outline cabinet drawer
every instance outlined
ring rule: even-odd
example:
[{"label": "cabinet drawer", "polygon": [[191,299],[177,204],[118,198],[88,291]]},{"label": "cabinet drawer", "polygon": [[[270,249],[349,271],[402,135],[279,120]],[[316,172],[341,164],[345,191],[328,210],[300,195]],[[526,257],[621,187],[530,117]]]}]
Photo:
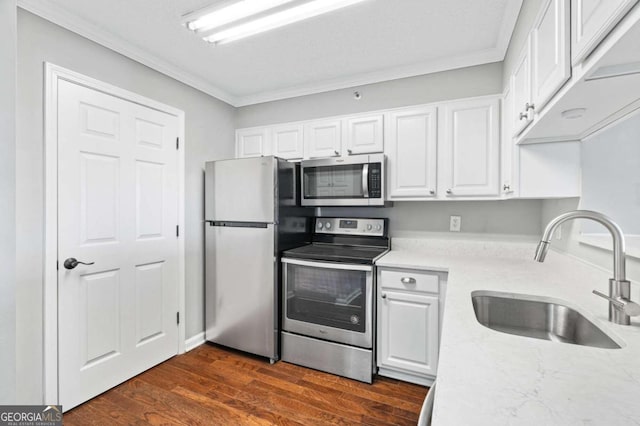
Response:
[{"label": "cabinet drawer", "polygon": [[394,270],[382,270],[380,276],[380,287],[387,289],[394,289],[433,293],[439,293],[439,277],[436,275],[406,270],[408,271]]}]

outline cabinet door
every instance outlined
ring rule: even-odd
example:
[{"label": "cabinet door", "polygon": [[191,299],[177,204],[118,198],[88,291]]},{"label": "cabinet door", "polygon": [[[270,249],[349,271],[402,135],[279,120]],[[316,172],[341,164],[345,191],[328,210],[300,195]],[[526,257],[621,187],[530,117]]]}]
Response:
[{"label": "cabinet door", "polygon": [[510,88],[507,88],[503,95],[501,109],[501,138],[500,145],[501,155],[500,159],[501,165],[500,169],[501,175],[501,181],[500,190],[505,197],[509,197],[515,195],[516,182],[515,177],[517,175],[516,152],[517,148],[513,139],[513,133],[511,129],[512,122],[510,114],[512,111],[512,97]]},{"label": "cabinet door", "polygon": [[532,101],[534,110],[540,111],[549,100],[562,86],[570,78],[571,72],[569,55],[570,50],[569,5],[569,0],[547,0],[531,31],[531,65]]},{"label": "cabinet door", "polygon": [[530,45],[531,37],[529,37],[523,50],[515,66],[511,79],[511,90],[513,98],[513,111],[512,115],[513,124],[512,128],[515,136],[519,135],[530,123],[533,118],[533,113],[530,109],[531,99],[531,82],[530,75],[531,71],[530,60]]},{"label": "cabinet door", "polygon": [[378,366],[400,369],[411,373],[436,376],[438,358],[439,338],[439,318],[438,297],[392,291],[388,291],[383,288],[378,298],[380,320],[379,327],[378,354]]},{"label": "cabinet door", "polygon": [[271,138],[273,149],[273,155],[289,160],[300,159],[303,157],[303,125],[287,125],[274,127],[271,132]]},{"label": "cabinet door", "polygon": [[372,153],[378,153],[383,152],[383,114],[370,116],[349,118],[344,120],[345,131],[345,135],[344,139],[348,155]]},{"label": "cabinet door", "polygon": [[304,143],[304,158],[310,158],[327,157],[340,156],[342,143],[341,120],[326,120],[309,123],[305,126]]},{"label": "cabinet door", "polygon": [[441,109],[440,117],[441,125],[441,137],[439,143],[442,161],[439,165],[440,181],[447,197],[470,196],[494,196],[498,194],[500,158],[499,153],[499,98],[494,98],[467,100],[445,104]]},{"label": "cabinet door", "polygon": [[637,2],[637,0],[571,0],[571,52],[572,64],[575,65],[579,63],[591,53],[595,48],[607,35],[620,20]]},{"label": "cabinet door", "polygon": [[424,107],[390,112],[385,117],[386,138],[385,149],[387,156],[388,191],[390,199],[423,199],[432,198],[436,195],[437,135],[437,107]]},{"label": "cabinet door", "polygon": [[264,155],[271,155],[271,148],[269,145],[269,137],[267,128],[260,128],[256,129],[241,129],[236,131],[236,158],[254,157]]}]

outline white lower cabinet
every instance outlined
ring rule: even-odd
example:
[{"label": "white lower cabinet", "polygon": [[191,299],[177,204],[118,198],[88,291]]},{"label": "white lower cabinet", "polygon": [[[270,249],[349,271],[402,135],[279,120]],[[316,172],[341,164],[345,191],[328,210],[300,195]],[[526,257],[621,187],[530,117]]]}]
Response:
[{"label": "white lower cabinet", "polygon": [[379,268],[378,272],[377,319],[377,363],[379,375],[424,385],[432,385],[437,372],[441,310],[440,305],[440,275],[411,270]]}]

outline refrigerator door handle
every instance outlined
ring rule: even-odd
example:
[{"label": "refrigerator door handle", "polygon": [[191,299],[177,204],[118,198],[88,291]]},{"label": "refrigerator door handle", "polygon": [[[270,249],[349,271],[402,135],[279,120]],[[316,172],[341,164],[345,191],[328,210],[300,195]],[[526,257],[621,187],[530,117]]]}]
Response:
[{"label": "refrigerator door handle", "polygon": [[205,221],[209,223],[209,226],[216,227],[223,227],[244,228],[267,228],[269,224],[260,222],[244,222],[222,221]]}]

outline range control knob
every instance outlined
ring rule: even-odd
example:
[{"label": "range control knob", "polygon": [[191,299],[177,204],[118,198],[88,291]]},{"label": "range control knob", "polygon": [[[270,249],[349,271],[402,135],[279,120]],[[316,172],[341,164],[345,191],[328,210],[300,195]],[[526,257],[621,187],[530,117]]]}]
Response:
[{"label": "range control knob", "polygon": [[382,229],[382,227],[379,223],[378,226],[377,224],[375,228],[376,230],[377,231],[381,231]]},{"label": "range control knob", "polygon": [[372,230],[373,226],[371,224],[367,224],[366,228],[368,231]]},{"label": "range control knob", "polygon": [[324,228],[323,227],[323,223],[322,222],[318,222],[317,224],[317,228],[320,229]]},{"label": "range control knob", "polygon": [[328,231],[328,229],[331,229],[331,222],[327,222],[325,223],[325,227]]}]

